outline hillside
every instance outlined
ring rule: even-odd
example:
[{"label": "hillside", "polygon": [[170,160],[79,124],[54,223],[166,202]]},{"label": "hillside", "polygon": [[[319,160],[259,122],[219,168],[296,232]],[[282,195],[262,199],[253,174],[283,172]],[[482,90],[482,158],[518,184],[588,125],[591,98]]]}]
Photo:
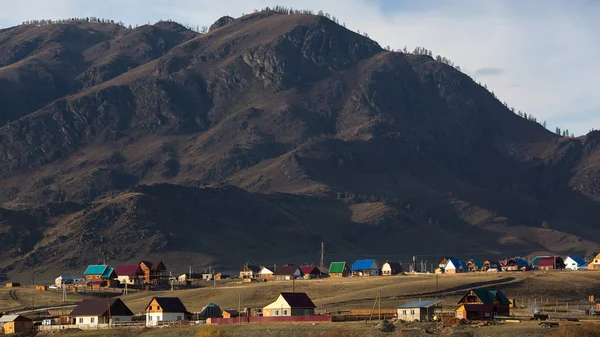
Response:
[{"label": "hillside", "polygon": [[[560,137],[516,115],[466,75],[427,56],[385,51],[375,42],[317,15],[285,15],[265,10],[236,19],[220,18],[207,34],[197,34],[169,21],[130,29],[108,24],[68,23],[40,26],[23,25],[0,31],[0,102],[0,201],[4,207],[1,264],[16,275],[28,268],[78,270],[87,263],[109,261],[133,261],[150,256],[162,256],[175,268],[212,263],[230,268],[248,260],[279,263],[316,261],[320,241],[325,241],[332,258],[347,259],[367,255],[393,258],[448,254],[480,258],[541,252],[590,254],[598,249],[600,233],[597,227],[600,166],[599,131],[577,139]],[[18,229],[19,223],[35,224]]]}]

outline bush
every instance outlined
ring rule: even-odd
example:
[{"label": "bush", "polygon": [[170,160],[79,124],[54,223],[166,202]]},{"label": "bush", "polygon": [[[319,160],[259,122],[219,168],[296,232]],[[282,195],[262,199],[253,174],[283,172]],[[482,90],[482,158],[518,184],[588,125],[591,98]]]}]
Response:
[{"label": "bush", "polygon": [[223,330],[216,326],[212,325],[206,325],[202,327],[201,327],[196,337],[222,337],[226,336],[225,332]]}]

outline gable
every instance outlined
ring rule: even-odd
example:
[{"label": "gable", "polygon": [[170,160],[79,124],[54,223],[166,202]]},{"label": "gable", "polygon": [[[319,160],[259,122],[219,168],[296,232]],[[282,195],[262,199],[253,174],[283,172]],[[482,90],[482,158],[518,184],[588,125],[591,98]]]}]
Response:
[{"label": "gable", "polygon": [[329,273],[343,273],[347,270],[346,263],[344,262],[332,262],[330,265]]}]

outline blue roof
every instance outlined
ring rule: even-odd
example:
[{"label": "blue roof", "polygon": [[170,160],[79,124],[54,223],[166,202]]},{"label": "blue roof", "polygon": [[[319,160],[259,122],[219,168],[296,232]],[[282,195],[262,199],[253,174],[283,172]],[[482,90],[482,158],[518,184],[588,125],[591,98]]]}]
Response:
[{"label": "blue roof", "polygon": [[351,270],[353,271],[370,270],[374,268],[375,260],[371,259],[366,259],[368,260],[356,260],[352,266]]},{"label": "blue roof", "polygon": [[572,259],[574,261],[580,266],[587,265],[587,263],[581,258],[577,256],[568,256],[568,258]]},{"label": "blue roof", "polygon": [[103,275],[106,269],[107,269],[107,265],[89,265],[84,273],[84,275]]},{"label": "blue roof", "polygon": [[102,273],[102,278],[109,278],[112,273],[114,272],[114,268],[106,268],[103,274]]},{"label": "blue roof", "polygon": [[405,308],[425,308],[430,307],[437,304],[441,302],[442,301],[434,300],[424,300],[422,301],[414,301],[403,304],[397,307],[398,308],[400,309]]},{"label": "blue roof", "polygon": [[454,258],[450,258],[449,257],[448,262],[452,262],[452,263],[456,269],[460,269],[460,268],[464,269],[468,269],[468,268],[465,262],[462,260]]}]

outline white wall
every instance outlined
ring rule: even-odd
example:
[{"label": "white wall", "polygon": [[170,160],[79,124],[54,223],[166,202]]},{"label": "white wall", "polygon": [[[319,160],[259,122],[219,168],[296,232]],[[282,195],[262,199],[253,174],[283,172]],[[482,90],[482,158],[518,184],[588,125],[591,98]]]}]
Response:
[{"label": "white wall", "polygon": [[397,311],[397,317],[399,320],[410,321],[420,320],[420,309],[418,308],[405,308],[407,309],[402,308],[398,308]]},{"label": "white wall", "polygon": [[100,324],[104,324],[107,322],[104,322],[104,317],[98,316],[83,316],[81,317],[75,317],[75,324],[79,326],[95,325]]},{"label": "white wall", "polygon": [[148,326],[155,325],[160,321],[172,321],[185,320],[185,314],[183,313],[169,313],[156,312],[152,313],[147,313],[146,316],[146,325]]}]

